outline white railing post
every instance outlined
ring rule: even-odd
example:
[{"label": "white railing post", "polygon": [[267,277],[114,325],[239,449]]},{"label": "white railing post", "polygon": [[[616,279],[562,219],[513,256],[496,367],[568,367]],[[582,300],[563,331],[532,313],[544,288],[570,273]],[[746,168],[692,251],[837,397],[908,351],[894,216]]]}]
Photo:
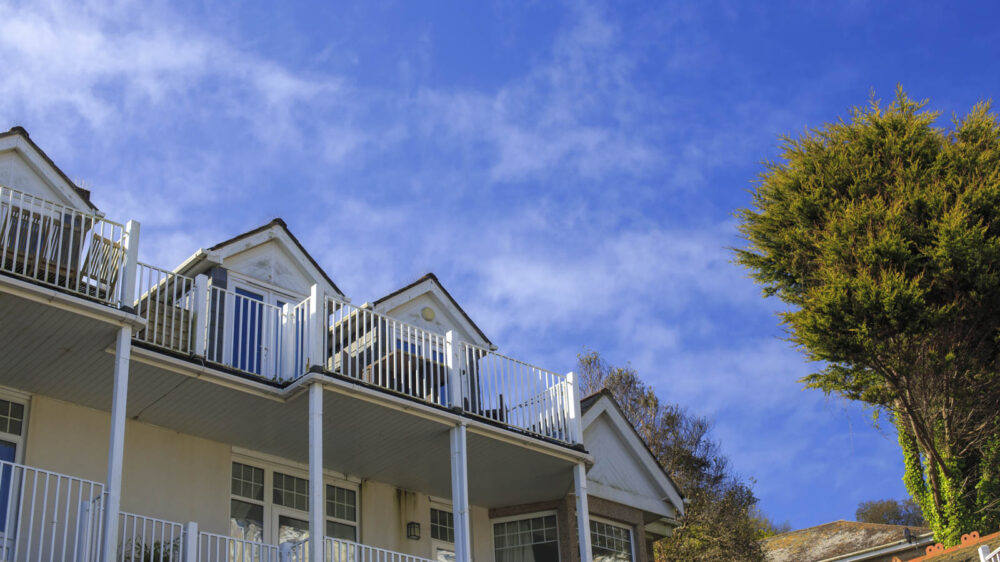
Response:
[{"label": "white railing post", "polygon": [[566,376],[566,380],[568,388],[567,418],[569,437],[568,441],[572,443],[579,444],[583,442],[582,418],[578,382],[574,372],[569,372]]},{"label": "white railing post", "polygon": [[135,293],[136,273],[138,258],[140,227],[140,223],[136,221],[131,220],[127,222],[124,230],[125,246],[125,254],[120,277],[120,290],[119,305],[122,307],[132,307],[134,302]]},{"label": "white railing post", "polygon": [[76,553],[76,562],[90,562],[91,552],[90,538],[92,537],[91,526],[91,522],[92,516],[90,512],[91,506],[91,500],[82,500],[79,507],[77,518]]},{"label": "white railing post", "polygon": [[591,562],[592,558],[592,553],[589,516],[589,505],[587,491],[587,481],[586,468],[583,462],[579,462],[574,468],[575,501],[577,514],[578,537],[579,541],[580,557],[580,562]]},{"label": "white railing post", "polygon": [[278,363],[279,367],[278,379],[281,380],[291,379],[302,375],[302,373],[295,373],[295,352],[297,343],[298,331],[296,328],[296,321],[294,317],[295,306],[286,303],[282,306],[281,313],[281,346],[279,359]]},{"label": "white railing post", "polygon": [[190,521],[185,525],[183,538],[182,551],[182,562],[198,562],[198,541],[199,535],[197,522]]},{"label": "white railing post", "polygon": [[287,542],[283,543],[279,546],[279,562],[292,562],[292,544]]},{"label": "white railing post", "polygon": [[987,545],[982,545],[978,548],[977,552],[979,556],[980,562],[986,562],[989,557],[990,553],[989,546]]},{"label": "white railing post", "polygon": [[326,306],[325,296],[319,286],[315,284],[310,288],[310,298],[308,324],[305,331],[308,342],[306,349],[305,368],[315,365],[325,368],[325,359],[323,351],[323,343],[325,328],[325,320],[323,312]]},{"label": "white railing post", "polygon": [[449,405],[452,409],[460,411],[464,409],[462,391],[461,371],[458,366],[461,362],[457,360],[461,345],[454,341],[454,331],[448,330],[445,335],[445,350],[446,366],[448,375]]},{"label": "white railing post", "polygon": [[323,540],[325,536],[325,512],[323,466],[323,387],[321,383],[315,382],[309,386],[309,505],[310,516],[309,555],[310,562],[323,562]]},{"label": "white railing post", "polygon": [[103,552],[102,561],[107,562],[113,560],[118,542],[118,522],[120,513],[121,488],[124,457],[124,441],[128,388],[131,338],[131,326],[125,325],[120,328],[117,336],[114,369],[113,393],[107,474],[105,490],[107,500],[104,511]]},{"label": "white railing post", "polygon": [[471,529],[469,513],[467,456],[467,439],[465,422],[461,422],[450,430],[451,454],[452,499],[455,539],[455,553],[457,562],[471,562]]},{"label": "white railing post", "polygon": [[208,299],[208,277],[203,274],[198,274],[194,280],[194,297],[193,310],[194,318],[191,328],[194,332],[194,354],[204,357],[207,355],[207,347],[206,343],[210,322],[209,306]]}]

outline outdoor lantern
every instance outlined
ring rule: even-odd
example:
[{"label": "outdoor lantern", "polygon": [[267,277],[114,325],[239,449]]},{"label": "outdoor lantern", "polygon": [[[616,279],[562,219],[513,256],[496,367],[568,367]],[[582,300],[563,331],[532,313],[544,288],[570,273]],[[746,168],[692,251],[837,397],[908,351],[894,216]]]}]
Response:
[{"label": "outdoor lantern", "polygon": [[418,522],[414,522],[410,521],[412,522],[407,523],[406,532],[408,539],[416,540],[420,540],[420,525]]}]

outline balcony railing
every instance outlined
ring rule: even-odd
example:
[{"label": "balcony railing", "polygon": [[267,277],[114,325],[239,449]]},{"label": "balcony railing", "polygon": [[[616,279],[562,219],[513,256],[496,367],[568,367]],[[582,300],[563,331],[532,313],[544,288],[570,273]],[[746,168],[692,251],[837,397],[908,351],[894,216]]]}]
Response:
[{"label": "balcony railing", "polygon": [[0,186],[0,270],[116,306],[128,306],[147,323],[133,335],[135,340],[186,356],[196,356],[220,366],[271,381],[285,383],[317,368],[435,406],[455,409],[538,436],[569,443],[580,442],[573,384],[567,377],[397,319],[323,294],[317,289],[305,300],[280,307],[264,302],[256,295],[211,284],[207,276],[191,277],[136,261],[138,227],[124,225]]}]

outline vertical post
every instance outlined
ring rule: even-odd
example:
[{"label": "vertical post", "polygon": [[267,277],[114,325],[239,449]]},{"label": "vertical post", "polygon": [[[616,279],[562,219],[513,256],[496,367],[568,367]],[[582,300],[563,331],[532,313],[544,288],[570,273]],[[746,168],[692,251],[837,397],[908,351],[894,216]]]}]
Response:
[{"label": "vertical post", "polygon": [[136,272],[138,257],[140,227],[140,223],[136,221],[131,220],[126,223],[124,233],[124,246],[125,254],[120,279],[119,307],[132,307],[135,295]]},{"label": "vertical post", "polygon": [[181,560],[184,562],[197,562],[198,558],[198,542],[199,534],[197,522],[192,521],[185,525]]},{"label": "vertical post", "polygon": [[452,497],[455,539],[455,553],[457,562],[471,562],[471,530],[469,512],[466,424],[462,422],[450,429],[451,453]]},{"label": "vertical post", "polygon": [[113,398],[111,412],[111,420],[107,477],[105,488],[106,502],[104,513],[103,543],[103,554],[102,559],[106,562],[113,560],[117,549],[118,537],[118,522],[120,509],[124,450],[124,440],[127,402],[131,336],[131,327],[127,325],[120,328],[117,336],[114,369]]},{"label": "vertical post", "polygon": [[310,515],[309,558],[310,562],[322,562],[323,542],[325,535],[325,511],[323,469],[323,388],[321,383],[315,382],[309,386],[309,500]]},{"label": "vertical post", "polygon": [[456,364],[461,363],[456,360],[458,351],[454,337],[454,332],[450,330],[445,333],[445,354],[448,379],[447,382],[449,393],[449,407],[455,410],[461,411],[463,409],[461,381],[461,373]]},{"label": "vertical post", "polygon": [[[78,512],[77,520],[76,553],[77,553],[75,562],[88,562],[92,553],[91,539],[93,535],[91,531],[91,512],[90,514],[91,502],[90,498],[81,501]],[[10,546],[5,545],[3,548],[4,554],[8,554]],[[14,540],[17,540],[15,535]]]},{"label": "vertical post", "polygon": [[568,387],[567,421],[569,426],[568,429],[570,441],[578,444],[583,442],[582,418],[578,382],[574,372],[570,372],[566,374],[566,380]]},{"label": "vertical post", "polygon": [[574,467],[574,481],[579,545],[581,562],[591,562],[592,556],[591,539],[589,517],[589,510],[587,490],[587,478],[585,465],[581,462]]},{"label": "vertical post", "polygon": [[325,320],[323,312],[325,308],[325,296],[317,284],[313,284],[310,290],[310,300],[307,325],[305,331],[307,342],[304,367],[317,366],[325,367],[326,360],[324,356]]},{"label": "vertical post", "polygon": [[304,373],[296,372],[296,347],[298,343],[299,332],[296,328],[297,321],[294,317],[295,306],[287,303],[282,306],[281,331],[281,346],[279,359],[278,363],[279,367],[278,380],[285,380],[294,379]]},{"label": "vertical post", "polygon": [[208,287],[208,278],[205,274],[200,274],[195,277],[194,284],[194,301],[193,306],[194,320],[191,328],[194,332],[194,354],[205,357],[207,349],[206,344],[206,340],[210,324],[209,320]]},{"label": "vertical post", "polygon": [[[279,545],[279,562],[292,562],[292,545],[286,542]],[[186,559],[184,562],[188,562]]]}]

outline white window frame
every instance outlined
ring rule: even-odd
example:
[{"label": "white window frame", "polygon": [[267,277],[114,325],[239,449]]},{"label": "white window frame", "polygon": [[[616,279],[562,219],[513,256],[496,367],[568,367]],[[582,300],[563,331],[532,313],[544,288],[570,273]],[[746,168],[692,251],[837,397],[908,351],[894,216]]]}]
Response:
[{"label": "white window frame", "polygon": [[[263,523],[264,527],[263,542],[275,545],[277,529],[277,513],[308,520],[310,512],[275,504],[273,500],[273,481],[275,472],[308,480],[308,467],[304,465],[273,456],[234,448],[230,461],[230,466],[235,462],[264,470]],[[354,526],[356,542],[361,542],[362,524],[362,500],[360,486],[360,481],[332,471],[324,470],[323,504],[324,522],[331,521]],[[332,485],[354,491],[356,503],[355,510],[356,521],[352,522],[326,515],[326,485]],[[259,505],[259,501],[232,494],[230,468],[230,503],[227,510],[231,519],[231,500],[238,500]],[[326,526],[324,523],[324,540]]]},{"label": "white window frame", "polygon": [[556,524],[556,539],[557,557],[561,559],[560,530],[558,512],[555,510],[543,510],[545,511],[532,512],[490,519],[490,540],[492,561],[496,562],[496,552],[495,529],[496,524],[550,516],[555,516]]},{"label": "white window frame", "polygon": [[[590,521],[593,521],[621,529],[626,530],[629,534],[629,541],[631,552],[632,562],[637,562],[636,537],[635,527],[630,524],[598,516],[590,515]],[[591,534],[592,548],[592,552],[594,547],[593,544],[593,532],[588,529]],[[591,554],[593,557],[593,552]]]},{"label": "white window frame", "polygon": [[4,432],[0,432],[0,439],[10,442],[15,443],[15,458],[14,462],[18,464],[23,464],[24,462],[27,439],[31,401],[31,395],[11,389],[0,387],[0,399],[23,406],[24,410],[20,435]]},{"label": "white window frame", "polygon": [[[433,538],[432,532],[433,522],[428,525],[428,534],[431,544],[432,560],[438,560],[439,549],[454,555],[456,550],[455,541],[450,542],[443,540]],[[453,505],[437,498],[431,498],[428,510],[428,516],[430,522],[430,510],[432,509],[449,513],[454,515]],[[455,535],[454,520],[453,520],[452,534]]]}]

